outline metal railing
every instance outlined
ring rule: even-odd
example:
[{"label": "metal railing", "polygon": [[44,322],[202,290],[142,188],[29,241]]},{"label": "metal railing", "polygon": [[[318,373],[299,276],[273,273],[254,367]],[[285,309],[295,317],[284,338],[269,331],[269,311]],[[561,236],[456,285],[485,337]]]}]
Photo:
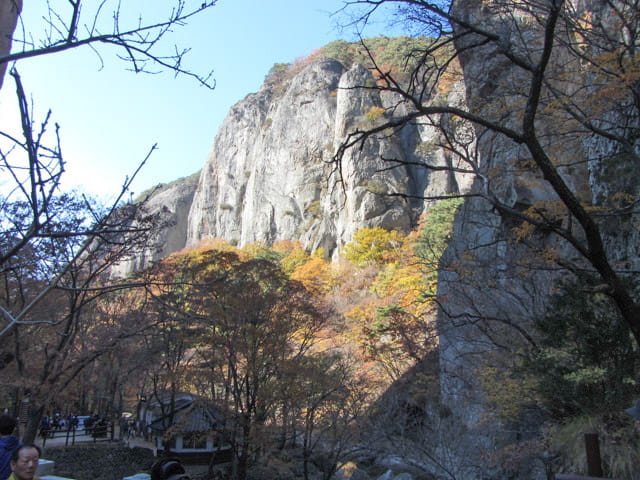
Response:
[{"label": "metal railing", "polygon": [[44,450],[47,440],[51,440],[65,438],[64,446],[73,445],[79,443],[110,441],[114,441],[115,435],[115,430],[113,422],[102,425],[96,425],[88,427],[82,426],[75,427],[69,426],[66,430],[60,429],[49,429],[45,431],[41,431],[42,447]]}]

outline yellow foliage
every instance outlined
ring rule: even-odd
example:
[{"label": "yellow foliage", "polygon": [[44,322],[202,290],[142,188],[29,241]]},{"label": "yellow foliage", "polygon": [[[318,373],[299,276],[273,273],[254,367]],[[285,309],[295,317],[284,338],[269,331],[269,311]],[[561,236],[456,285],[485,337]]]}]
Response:
[{"label": "yellow foliage", "polygon": [[317,249],[312,252],[311,256],[314,257],[326,259],[327,255],[325,249],[322,247],[318,247]]},{"label": "yellow foliage", "polygon": [[304,285],[306,289],[315,294],[319,295],[327,293],[330,289],[332,284],[332,278],[330,270],[330,266],[324,259],[317,257],[312,257],[309,261],[296,267],[291,276],[292,279],[299,281]]},{"label": "yellow foliage", "polygon": [[370,319],[375,318],[375,314],[377,310],[378,306],[371,302],[368,303],[363,305],[358,305],[349,311],[344,314],[345,318],[352,321],[360,324],[364,324],[369,323]]},{"label": "yellow foliage", "polygon": [[380,118],[384,115],[385,111],[385,109],[381,107],[373,106],[372,106],[365,114],[368,120],[373,122],[374,121]]},{"label": "yellow foliage", "polygon": [[241,249],[252,257],[256,257],[262,252],[269,248],[263,241],[258,241],[253,243],[245,245]]},{"label": "yellow foliage", "polygon": [[[346,327],[342,334],[345,339],[358,345],[361,353],[383,377],[391,381],[395,380],[428,351],[437,346],[434,327],[433,303],[427,295],[435,290],[434,286],[422,270],[422,265],[415,253],[416,242],[420,236],[417,231],[404,236],[397,237],[393,248],[381,251],[377,249],[377,262],[361,268],[358,272],[368,275],[371,280],[365,285],[360,285],[365,289],[361,293],[360,302],[345,313]],[[368,243],[364,239],[378,239],[386,233],[382,230],[367,229],[358,236],[357,240],[374,250],[378,246],[374,240]],[[371,253],[366,247],[352,252],[365,256]],[[342,294],[344,286],[336,293]],[[354,281],[347,281],[350,287]],[[373,294],[374,298],[365,294]]]},{"label": "yellow foliage", "polygon": [[533,375],[528,373],[516,374],[513,366],[503,366],[499,367],[492,364],[490,359],[476,370],[476,376],[484,394],[491,406],[490,412],[503,421],[512,422],[519,420],[525,408],[535,402],[538,383],[538,379]]},{"label": "yellow foliage", "polygon": [[382,261],[384,255],[392,252],[400,247],[404,236],[394,230],[388,231],[379,226],[372,228],[364,228],[358,231],[354,236],[353,241],[346,244],[342,252],[345,257],[353,263],[357,265],[362,266]]},{"label": "yellow foliage", "polygon": [[308,254],[301,245],[288,252],[288,255],[281,260],[281,266],[284,272],[290,275],[299,267],[305,264],[310,258]]}]

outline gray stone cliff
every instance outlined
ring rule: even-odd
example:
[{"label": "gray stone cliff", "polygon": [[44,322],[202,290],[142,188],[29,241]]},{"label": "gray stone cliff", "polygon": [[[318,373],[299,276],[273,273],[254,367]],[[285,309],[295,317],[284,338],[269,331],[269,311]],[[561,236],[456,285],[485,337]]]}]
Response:
[{"label": "gray stone cliff", "polygon": [[[382,195],[391,192],[420,196],[454,193],[470,188],[470,180],[460,173],[432,172],[404,167],[389,170],[380,158],[421,159],[446,166],[452,160],[440,149],[426,150],[420,146],[433,143],[438,134],[432,126],[408,126],[399,134],[381,140],[368,140],[362,147],[348,150],[343,160],[340,178],[330,160],[350,128],[371,126],[375,121],[366,116],[372,107],[387,107],[397,100],[390,96],[381,96],[378,92],[353,88],[372,80],[369,71],[357,64],[347,71],[340,62],[332,59],[322,59],[311,64],[282,84],[275,86],[266,82],[257,93],[250,94],[231,108],[217,134],[196,185],[177,182],[170,191],[162,190],[151,198],[150,213],[166,208],[172,220],[160,230],[156,239],[160,246],[121,267],[120,274],[139,269],[168,254],[210,238],[220,238],[238,246],[256,242],[272,243],[283,239],[299,239],[310,251],[322,246],[329,255],[335,255],[359,228],[378,226],[406,232],[414,227],[426,204],[421,200],[410,200]],[[463,85],[459,84],[454,94],[464,101]]]},{"label": "gray stone cliff", "polygon": [[[546,478],[543,454],[524,463],[520,471],[508,474],[491,464],[491,458],[499,458],[501,448],[533,437],[541,422],[539,416],[523,417],[519,425],[505,425],[492,416],[477,380],[485,361],[498,366],[502,358],[508,364],[508,352],[529,341],[525,336],[533,334],[532,322],[547,313],[549,296],[557,279],[571,275],[557,264],[531,261],[535,251],[553,251],[568,264],[589,268],[577,251],[557,237],[537,231],[529,245],[516,241],[517,219],[501,213],[483,196],[488,190],[507,206],[522,211],[538,202],[554,202],[559,198],[539,172],[528,167],[529,155],[525,148],[500,136],[476,126],[480,175],[471,189],[481,196],[467,200],[456,218],[453,240],[441,261],[438,294],[443,306],[439,317],[441,401],[452,414],[446,420],[445,430],[462,432],[455,442],[441,443],[439,453],[462,479],[508,478],[533,479]],[[469,23],[496,33],[501,40],[472,45],[478,38],[471,35],[461,36],[457,44],[464,74],[467,102],[474,113],[512,128],[519,128],[521,119],[517,105],[524,105],[530,77],[505,55],[505,51],[535,60],[540,51],[541,34],[529,16],[501,3],[461,0],[454,2],[453,12]],[[640,193],[640,182],[629,173],[639,167],[640,142],[631,138],[636,154],[620,154],[620,146],[606,138],[588,132],[577,136],[570,118],[561,116],[550,102],[541,106],[537,129],[544,146],[559,159],[559,171],[569,188],[586,204],[608,208],[614,195],[622,193],[636,199]],[[599,225],[605,241],[606,255],[619,271],[637,271],[640,266],[640,215],[631,212],[623,218],[613,215]],[[573,85],[587,86],[596,77],[587,75],[585,62],[577,66],[564,46],[563,29],[559,28],[557,43],[548,70],[548,77],[557,91],[571,91]],[[608,18],[614,18],[603,1],[571,2],[577,17],[593,15],[594,23],[606,31]],[[601,127],[625,123],[609,121],[620,113],[612,110],[601,115]],[[638,126],[637,114],[629,114],[625,124]],[[609,38],[615,38],[619,29],[608,31]]]},{"label": "gray stone cliff", "polygon": [[[522,440],[523,430],[535,437],[535,418],[526,419],[517,427],[487,422],[487,403],[477,382],[478,368],[500,348],[500,340],[516,344],[530,334],[532,322],[546,313],[549,293],[558,274],[546,268],[533,268],[523,260],[530,258],[530,247],[515,241],[514,218],[500,213],[483,195],[488,191],[507,207],[522,211],[539,202],[557,200],[557,196],[537,171],[527,168],[528,155],[518,144],[476,127],[478,171],[475,179],[454,170],[433,172],[404,165],[391,170],[382,159],[421,160],[433,165],[456,167],[452,156],[437,146],[438,130],[430,125],[411,125],[392,135],[370,139],[346,152],[339,173],[331,162],[336,150],[352,128],[375,126],[375,107],[392,108],[401,116],[404,106],[394,95],[355,88],[373,80],[367,69],[357,65],[347,69],[337,60],[325,59],[312,63],[280,85],[268,83],[232,107],[215,138],[210,153],[196,182],[180,184],[151,198],[150,211],[165,209],[173,221],[159,232],[157,240],[162,249],[152,250],[122,270],[143,268],[155,259],[210,238],[220,238],[240,246],[254,242],[270,243],[285,239],[300,239],[309,250],[321,247],[334,257],[359,228],[377,226],[408,231],[430,204],[424,200],[383,195],[396,192],[416,198],[471,191],[479,196],[466,201],[456,220],[453,240],[443,258],[438,288],[442,309],[439,320],[439,360],[442,413],[440,429],[431,434],[442,469],[456,474],[455,478],[509,478],[489,463],[487,453]],[[526,15],[491,11],[486,2],[458,0],[452,10],[467,22],[478,24],[498,34],[499,39],[469,48],[474,36],[462,36],[457,40],[465,82],[456,82],[447,100],[452,104],[467,105],[479,116],[512,127],[520,120],[514,108],[526,95],[527,76],[504,54],[505,50],[535,57],[540,39]],[[604,206],[615,191],[638,197],[640,182],[628,173],[638,169],[638,156],[621,157],[609,140],[592,136],[573,136],[562,131],[562,119],[541,116],[540,133],[559,156],[581,159],[558,169],[566,183],[584,202]],[[607,254],[617,266],[629,270],[640,270],[640,220],[635,212],[622,220],[611,219],[600,226],[607,241]],[[551,247],[568,261],[581,265],[576,250],[541,232],[534,247]],[[553,60],[553,75],[563,80],[572,76],[565,52],[559,50]],[[544,478],[541,462],[527,464],[513,478]]]},{"label": "gray stone cliff", "polygon": [[123,277],[130,273],[139,271],[149,266],[155,261],[181,250],[185,247],[187,239],[187,226],[188,212],[191,207],[199,175],[195,175],[177,180],[167,185],[161,185],[142,195],[139,200],[146,199],[143,215],[155,218],[153,222],[155,227],[146,244],[145,249],[134,256],[125,259],[112,269],[112,275],[116,277]]},{"label": "gray stone cliff", "polygon": [[[370,72],[357,65],[346,71],[339,61],[324,59],[311,64],[274,92],[272,86],[265,84],[259,92],[248,96],[232,108],[217,135],[202,172],[189,215],[187,245],[193,245],[203,239],[217,237],[238,245],[256,242],[270,243],[284,239],[300,239],[311,251],[322,246],[331,256],[360,228],[378,226],[408,232],[424,208],[422,203],[380,195],[388,191],[421,196],[426,193],[452,193],[468,187],[463,178],[448,174],[427,176],[424,171],[415,171],[404,167],[391,170],[385,169],[381,157],[405,159],[418,155],[417,147],[435,133],[426,128],[413,128],[383,141],[372,140],[357,148],[348,151],[342,163],[342,184],[331,163],[335,150],[351,128],[373,122],[366,116],[372,107],[386,106],[393,98],[382,98],[378,93],[354,88],[371,80]],[[443,153],[431,152],[434,157]]]}]

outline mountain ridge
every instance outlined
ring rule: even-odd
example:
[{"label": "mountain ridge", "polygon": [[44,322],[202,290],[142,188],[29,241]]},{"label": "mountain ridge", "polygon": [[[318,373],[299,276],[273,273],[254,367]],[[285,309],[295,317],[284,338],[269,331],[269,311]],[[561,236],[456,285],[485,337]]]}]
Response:
[{"label": "mountain ridge", "polygon": [[[300,240],[308,250],[322,248],[333,258],[360,228],[378,226],[407,233],[414,225],[431,202],[419,198],[457,194],[469,189],[470,181],[464,174],[437,172],[406,166],[390,169],[385,166],[382,157],[449,165],[452,157],[441,149],[424,146],[437,144],[437,130],[427,125],[415,125],[404,128],[400,134],[365,142],[361,147],[350,150],[344,155],[339,176],[332,161],[335,152],[353,126],[369,127],[376,124],[382,112],[399,103],[399,99],[387,94],[382,95],[374,89],[364,90],[356,87],[375,82],[371,72],[355,61],[348,70],[341,61],[316,55],[304,62],[291,67],[293,74],[268,74],[260,90],[249,94],[231,108],[217,133],[194,190],[179,180],[151,195],[147,211],[154,213],[164,208],[163,218],[171,218],[158,232],[154,243],[164,246],[159,249],[150,249],[137,259],[121,265],[118,274],[125,274],[144,267],[168,254],[211,238],[219,238],[239,246],[257,242],[269,244],[279,240]],[[463,85],[459,82],[450,89],[449,96],[464,102]],[[158,196],[171,197],[170,205],[164,205]],[[177,243],[177,238],[185,238],[184,244]],[[400,196],[388,196],[389,191]],[[405,113],[401,108],[396,115]]]}]

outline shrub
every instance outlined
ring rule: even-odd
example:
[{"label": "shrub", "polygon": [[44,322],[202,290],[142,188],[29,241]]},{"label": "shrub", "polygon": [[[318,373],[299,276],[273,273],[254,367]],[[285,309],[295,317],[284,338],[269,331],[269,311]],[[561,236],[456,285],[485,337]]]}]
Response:
[{"label": "shrub", "polygon": [[536,322],[536,328],[540,336],[539,345],[540,349],[529,357],[528,368],[537,373],[540,378],[539,390],[546,407],[555,419],[560,419],[605,411],[619,411],[630,404],[632,396],[639,391],[635,380],[640,358],[638,347],[610,298],[600,293],[594,293],[595,281],[590,278],[580,278],[573,282],[562,282],[552,299],[550,313]]},{"label": "shrub", "polygon": [[376,106],[372,106],[365,114],[367,118],[370,122],[375,122],[375,121],[383,116],[385,112],[385,109],[381,107]]}]

